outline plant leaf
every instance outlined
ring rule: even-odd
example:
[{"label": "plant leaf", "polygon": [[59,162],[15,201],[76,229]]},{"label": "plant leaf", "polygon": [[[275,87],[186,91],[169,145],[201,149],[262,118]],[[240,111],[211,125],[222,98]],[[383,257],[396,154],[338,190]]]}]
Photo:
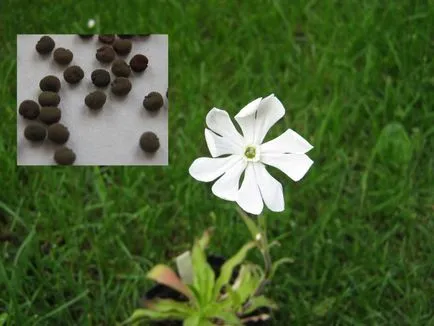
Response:
[{"label": "plant leaf", "polygon": [[243,304],[252,296],[259,286],[264,276],[264,273],[260,267],[256,265],[250,264],[246,264],[241,267],[240,273],[237,279],[232,287],[238,294],[240,298],[241,304]]},{"label": "plant leaf", "polygon": [[209,241],[209,233],[205,232],[203,236],[200,240],[196,241],[194,245],[192,250],[193,276],[193,286],[197,291],[200,297],[199,304],[202,308],[206,306],[213,298],[213,292],[215,280],[215,276],[214,272],[209,264],[208,264],[204,250],[207,245]]},{"label": "plant leaf", "polygon": [[122,323],[121,325],[131,324],[135,326],[139,324],[139,322],[145,319],[159,320],[172,319],[182,319],[186,318],[185,314],[173,311],[169,312],[163,312],[155,311],[147,309],[138,309],[133,312],[132,316]]},{"label": "plant leaf", "polygon": [[190,306],[188,302],[183,302],[177,301],[170,299],[161,299],[157,298],[159,299],[147,300],[145,302],[146,309],[148,309],[153,311],[164,312],[173,312],[171,311],[177,312],[188,315],[191,315],[194,311]]},{"label": "plant leaf", "polygon": [[254,311],[259,308],[263,307],[267,307],[271,309],[278,309],[278,307],[273,301],[269,299],[264,296],[256,296],[258,297],[254,297],[250,298],[248,307],[244,312],[243,310],[243,314],[248,314]]},{"label": "plant leaf", "polygon": [[277,270],[280,266],[280,265],[288,263],[294,263],[294,259],[293,258],[285,257],[283,258],[282,258],[273,263],[272,266],[270,277],[270,279],[272,278]]},{"label": "plant leaf", "polygon": [[183,325],[184,326],[201,326],[201,319],[199,315],[194,315],[184,320]]},{"label": "plant leaf", "polygon": [[240,215],[247,227],[251,234],[253,240],[256,240],[257,235],[261,233],[258,227],[252,219],[243,211],[238,207],[237,208],[237,209]]},{"label": "plant leaf", "polygon": [[5,312],[1,314],[0,315],[0,326],[6,325],[6,322],[8,318],[8,314]]},{"label": "plant leaf", "polygon": [[233,256],[224,263],[221,269],[220,275],[216,283],[214,290],[214,298],[218,297],[222,288],[228,284],[231,278],[233,273],[233,269],[238,265],[239,265],[244,261],[247,254],[249,250],[256,246],[256,242],[250,242],[245,245]]},{"label": "plant leaf", "polygon": [[209,228],[203,233],[202,237],[198,240],[199,244],[204,251],[207,248],[210,241],[210,239],[214,229],[213,228]]},{"label": "plant leaf", "polygon": [[161,264],[154,267],[147,275],[148,278],[153,280],[159,283],[167,286],[183,294],[191,299],[193,297],[191,292],[189,288],[182,282],[174,271],[170,267]]}]

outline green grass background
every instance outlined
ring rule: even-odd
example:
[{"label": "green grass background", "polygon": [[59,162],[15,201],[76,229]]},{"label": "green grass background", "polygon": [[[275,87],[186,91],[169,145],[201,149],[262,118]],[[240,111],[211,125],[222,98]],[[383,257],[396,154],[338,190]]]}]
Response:
[{"label": "green grass background", "polygon": [[[273,137],[290,127],[308,139],[315,147],[309,155],[316,162],[302,181],[295,184],[275,169],[271,172],[284,183],[286,210],[282,213],[268,213],[270,236],[281,240],[282,247],[273,249],[273,257],[291,256],[295,262],[282,268],[267,293],[282,306],[275,316],[276,325],[434,325],[433,155],[434,112],[434,5],[432,1],[405,0],[399,1],[168,1],[50,1],[2,0],[0,4],[0,109],[0,237],[0,310],[9,314],[6,325],[111,325],[126,318],[138,304],[140,297],[152,284],[143,278],[146,271],[156,262],[167,262],[188,248],[195,237],[209,226],[217,227],[210,251],[229,256],[250,237],[231,203],[213,197],[209,184],[198,183],[189,176],[188,167],[196,157],[208,155],[203,135],[205,114],[214,106],[226,109],[232,115],[254,98],[274,92],[288,110],[285,119],[275,126],[269,136]],[[97,20],[94,33],[169,33],[170,44],[170,167],[16,167],[16,33],[84,33],[89,18]]]}]

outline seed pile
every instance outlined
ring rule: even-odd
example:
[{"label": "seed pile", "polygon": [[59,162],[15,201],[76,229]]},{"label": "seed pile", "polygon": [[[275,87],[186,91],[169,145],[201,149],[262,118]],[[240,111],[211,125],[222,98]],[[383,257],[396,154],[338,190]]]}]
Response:
[{"label": "seed pile", "polygon": [[[19,106],[19,114],[25,119],[33,121],[24,129],[24,137],[31,142],[41,142],[47,139],[53,143],[64,146],[56,149],[53,157],[55,162],[60,165],[72,165],[76,159],[76,154],[68,147],[63,145],[70,139],[70,133],[67,127],[61,123],[62,111],[59,107],[61,99],[58,93],[61,88],[61,81],[55,75],[48,75],[40,80],[39,87],[42,91],[38,97],[38,103],[29,99],[22,102]],[[142,54],[134,54],[128,64],[123,58],[132,52],[134,37],[149,37],[150,34],[137,35],[123,34],[107,34],[98,36],[98,42],[103,43],[96,51],[95,57],[102,65],[111,64],[111,71],[114,76],[113,81],[107,69],[96,69],[91,72],[90,78],[93,85],[100,89],[110,86],[111,92],[116,96],[127,96],[133,86],[129,78],[134,73],[143,73],[148,67],[148,58]],[[79,84],[85,76],[83,69],[78,65],[68,66],[75,58],[72,50],[61,47],[56,48],[55,41],[49,36],[42,36],[35,46],[36,51],[41,55],[47,55],[52,52],[53,59],[59,66],[67,66],[63,72],[63,79],[70,84]],[[144,152],[154,153],[160,148],[159,137],[154,133],[146,130],[139,139],[139,146]],[[102,109],[107,100],[107,95],[101,90],[96,90],[89,93],[84,100],[85,105],[91,110],[98,110]],[[145,109],[152,112],[158,112],[164,104],[163,96],[157,92],[151,92],[145,96],[142,104]],[[89,43],[94,35],[90,34],[79,34],[83,42]]]}]

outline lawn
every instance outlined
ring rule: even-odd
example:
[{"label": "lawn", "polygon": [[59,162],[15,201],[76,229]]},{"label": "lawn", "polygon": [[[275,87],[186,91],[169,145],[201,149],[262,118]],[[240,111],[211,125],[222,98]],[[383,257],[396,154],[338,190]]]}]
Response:
[{"label": "lawn", "polygon": [[[1,100],[0,139],[0,313],[8,312],[6,325],[112,325],[127,318],[152,283],[143,278],[150,267],[159,262],[166,263],[189,247],[206,227],[216,227],[210,251],[229,256],[250,237],[233,204],[214,197],[208,184],[196,182],[187,172],[194,158],[209,155],[203,134],[206,114],[213,106],[226,109],[233,116],[252,99],[274,93],[287,109],[284,120],[275,125],[268,137],[272,138],[291,127],[316,146],[308,155],[316,162],[304,178],[296,184],[275,169],[271,173],[283,182],[286,208],[282,213],[267,212],[270,237],[279,239],[282,245],[272,250],[273,257],[291,256],[295,263],[282,267],[266,293],[281,305],[275,316],[275,325],[434,325],[434,194],[433,190],[434,116],[434,4],[429,1],[253,1],[51,1],[3,0],[0,4],[0,96]],[[96,19],[95,33],[168,33],[170,52],[170,140],[169,167],[16,167],[16,33],[84,33],[89,18]],[[250,259],[258,262],[260,257],[252,254]]]}]

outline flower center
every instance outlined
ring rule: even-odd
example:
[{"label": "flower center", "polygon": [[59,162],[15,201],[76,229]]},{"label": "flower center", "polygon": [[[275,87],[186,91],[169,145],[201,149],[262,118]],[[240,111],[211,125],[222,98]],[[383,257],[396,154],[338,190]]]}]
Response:
[{"label": "flower center", "polygon": [[244,153],[245,158],[247,161],[251,161],[255,162],[259,161],[259,148],[253,145],[250,145],[246,146]]}]

